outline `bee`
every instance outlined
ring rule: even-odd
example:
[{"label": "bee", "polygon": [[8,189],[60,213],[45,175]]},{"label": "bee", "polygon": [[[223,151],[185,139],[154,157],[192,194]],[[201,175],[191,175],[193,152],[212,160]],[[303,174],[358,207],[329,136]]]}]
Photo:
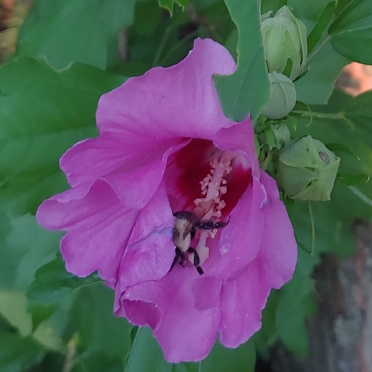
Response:
[{"label": "bee", "polygon": [[175,248],[175,257],[170,270],[174,267],[175,263],[179,260],[179,264],[185,268],[186,257],[185,254],[186,252],[194,254],[193,263],[200,275],[204,273],[200,265],[200,258],[195,248],[190,247],[192,240],[195,236],[197,229],[208,230],[212,230],[225,227],[230,222],[215,222],[212,220],[201,221],[197,215],[188,211],[179,211],[174,214],[173,241]]}]

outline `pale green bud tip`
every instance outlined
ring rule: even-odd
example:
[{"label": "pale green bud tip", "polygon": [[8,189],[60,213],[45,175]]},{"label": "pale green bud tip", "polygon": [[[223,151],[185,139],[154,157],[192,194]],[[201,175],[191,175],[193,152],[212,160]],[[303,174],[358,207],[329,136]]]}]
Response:
[{"label": "pale green bud tip", "polygon": [[283,188],[286,194],[293,199],[303,200],[324,201],[330,200],[330,195],[333,188],[340,162],[340,158],[332,152],[321,142],[308,135],[296,141],[282,151],[279,157],[277,178],[278,182]]},{"label": "pale green bud tip", "polygon": [[277,11],[274,17],[269,17],[268,13],[262,16],[261,21],[261,29],[262,33],[264,50],[269,72],[279,72],[283,74],[284,70],[291,80],[296,79],[303,71],[305,67],[307,59],[307,48],[306,27],[304,23],[295,17],[287,6],[284,6]]},{"label": "pale green bud tip", "polygon": [[290,113],[294,107],[296,102],[296,92],[295,87],[293,83],[289,78],[282,74],[274,72],[268,74],[270,86],[270,96],[269,100],[262,109],[261,114],[270,119],[278,119],[283,117]]}]

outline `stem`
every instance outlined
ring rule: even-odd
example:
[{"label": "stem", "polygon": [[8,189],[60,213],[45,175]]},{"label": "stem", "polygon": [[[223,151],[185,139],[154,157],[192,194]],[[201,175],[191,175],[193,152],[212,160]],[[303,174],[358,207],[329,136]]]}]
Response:
[{"label": "stem", "polygon": [[160,64],[161,65],[165,65],[166,63],[173,54],[182,46],[189,41],[193,39],[199,34],[199,30],[195,30],[186,36],[173,46],[163,58],[161,59]]},{"label": "stem", "polygon": [[312,59],[319,51],[330,39],[329,35],[325,35],[322,40],[321,39],[310,53],[307,59],[306,65],[307,63],[307,66]]},{"label": "stem", "polygon": [[354,186],[348,186],[348,189],[355,195],[363,202],[369,206],[372,207],[372,200],[369,198],[356,187]]},{"label": "stem", "polygon": [[74,334],[70,340],[67,345],[67,351],[65,360],[62,372],[71,372],[74,366],[74,360],[73,360],[76,353],[76,346],[78,335]]},{"label": "stem", "polygon": [[293,113],[302,115],[302,117],[309,117],[323,119],[330,119],[334,120],[345,119],[342,112],[334,113],[323,113],[319,112],[299,111],[293,111]]},{"label": "stem", "polygon": [[153,67],[159,65],[159,61],[161,57],[161,53],[162,54],[169,37],[170,33],[172,29],[172,26],[168,26],[164,32],[163,36],[160,43],[152,64]]},{"label": "stem", "polygon": [[312,255],[314,254],[315,242],[315,228],[314,217],[312,208],[311,203],[312,202],[308,201],[308,205],[310,221],[311,225],[311,250],[310,255]]}]

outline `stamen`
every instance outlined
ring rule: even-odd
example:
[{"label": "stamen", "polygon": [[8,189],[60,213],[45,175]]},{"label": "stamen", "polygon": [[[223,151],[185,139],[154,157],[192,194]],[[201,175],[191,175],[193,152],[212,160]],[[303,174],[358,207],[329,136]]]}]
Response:
[{"label": "stamen", "polygon": [[[221,197],[227,193],[227,181],[224,177],[228,175],[232,172],[231,162],[232,162],[231,154],[227,152],[223,152],[219,158],[215,158],[210,164],[211,168],[209,174],[200,181],[201,189],[201,194],[206,197],[202,198],[198,198],[194,200],[195,207],[195,213],[203,217],[203,220],[207,220],[213,217],[221,218],[222,214],[222,210],[226,205],[225,201],[221,200]],[[219,230],[217,229],[207,231],[205,230],[200,230],[198,243],[195,249],[200,257],[200,265],[202,265],[209,256],[209,249],[206,244],[209,237],[214,238]],[[193,262],[193,253],[188,256],[191,263]]]}]

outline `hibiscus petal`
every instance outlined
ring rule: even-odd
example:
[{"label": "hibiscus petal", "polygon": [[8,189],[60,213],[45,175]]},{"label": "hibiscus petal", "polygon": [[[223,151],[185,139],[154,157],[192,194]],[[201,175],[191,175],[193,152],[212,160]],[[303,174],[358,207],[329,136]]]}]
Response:
[{"label": "hibiscus petal", "polygon": [[195,280],[192,285],[192,290],[194,294],[195,300],[195,307],[199,310],[203,310],[210,309],[216,306],[219,302],[219,298],[222,286],[222,280],[217,278],[211,277],[200,278]]},{"label": "hibiscus petal", "polygon": [[161,185],[148,204],[142,210],[134,226],[125,251],[122,258],[119,270],[120,274],[118,288],[124,292],[127,287],[134,285],[142,281],[155,280],[159,279],[168,273],[175,256],[175,249],[172,240],[173,216],[168,200],[164,185]]},{"label": "hibiscus petal", "polygon": [[248,159],[254,176],[259,177],[259,166],[255,146],[252,146],[255,142],[251,118],[247,118],[239,123],[229,128],[223,128],[214,136],[213,141],[216,147],[222,150],[233,152],[243,152],[245,157]]},{"label": "hibiscus petal", "polygon": [[297,259],[297,245],[292,226],[285,207],[279,197],[278,189],[275,180],[264,172],[261,172],[261,181],[267,191],[268,197],[268,203],[262,209],[264,216],[264,231],[269,233],[263,233],[261,247],[257,258],[259,261],[265,276],[269,282],[270,286],[277,289],[279,288],[292,277],[295,267]]},{"label": "hibiscus petal", "polygon": [[270,287],[258,266],[255,259],[250,265],[246,267],[242,274],[234,280],[230,281],[223,286],[221,300],[222,307],[221,312],[220,341],[224,346],[234,348],[247,341],[261,326],[261,314],[270,291]]},{"label": "hibiscus petal", "polygon": [[125,313],[131,322],[136,324],[136,320],[141,320],[148,319],[147,324],[154,321],[153,311],[147,314],[148,307],[140,304],[141,301],[155,304],[159,310],[160,316],[156,326],[151,325],[154,330],[154,334],[163,350],[166,360],[172,363],[178,363],[182,361],[197,361],[206,357],[215,342],[217,329],[220,321],[219,307],[202,311],[195,310],[194,297],[191,288],[192,279],[200,276],[193,267],[175,267],[171,272],[159,281],[151,281],[142,283],[128,289],[121,297]]},{"label": "hibiscus petal", "polygon": [[167,165],[168,157],[175,152],[186,145],[189,141],[189,139],[167,149],[162,156],[138,168],[125,172],[112,173],[104,177],[104,178],[113,188],[118,195],[121,201],[129,208],[139,209],[144,207],[149,201],[158,187],[163,177]]},{"label": "hibiscus petal", "polygon": [[[67,202],[63,193],[44,202],[39,208],[37,214],[37,220],[42,226],[54,230],[64,230],[68,232],[61,241],[61,251],[65,261],[67,270],[77,276],[84,277],[97,270],[102,279],[113,281],[116,277],[116,273],[125,244],[128,239],[139,212],[135,210],[130,210],[121,204],[117,196],[110,186],[105,181],[95,181],[87,194],[81,198]],[[60,197],[64,202],[59,201]]]},{"label": "hibiscus petal", "polygon": [[162,138],[201,138],[210,139],[220,128],[229,127],[234,123],[225,117],[220,106],[220,102],[212,78],[213,74],[232,74],[236,68],[235,62],[227,50],[219,44],[209,39],[197,39],[194,44],[194,48],[185,59],[176,65],[168,68],[153,68],[142,76],[130,78],[120,87],[102,96],[99,102],[97,113],[97,123],[101,132],[113,132],[133,143],[126,149],[129,153],[138,146],[142,147],[143,141],[149,138],[157,139]]},{"label": "hibiscus petal", "polygon": [[[165,140],[159,139],[154,146],[154,138],[148,139],[144,138],[140,146],[133,146],[132,142],[128,139],[119,137],[114,133],[101,133],[99,137],[94,139],[90,139],[79,142],[72,147],[61,157],[60,164],[61,168],[66,175],[71,186],[76,186],[84,182],[90,182],[116,170],[126,171],[140,167],[162,156],[164,152],[175,144],[180,142],[180,139],[169,139]],[[131,151],[127,151],[128,146],[131,146]]]}]

